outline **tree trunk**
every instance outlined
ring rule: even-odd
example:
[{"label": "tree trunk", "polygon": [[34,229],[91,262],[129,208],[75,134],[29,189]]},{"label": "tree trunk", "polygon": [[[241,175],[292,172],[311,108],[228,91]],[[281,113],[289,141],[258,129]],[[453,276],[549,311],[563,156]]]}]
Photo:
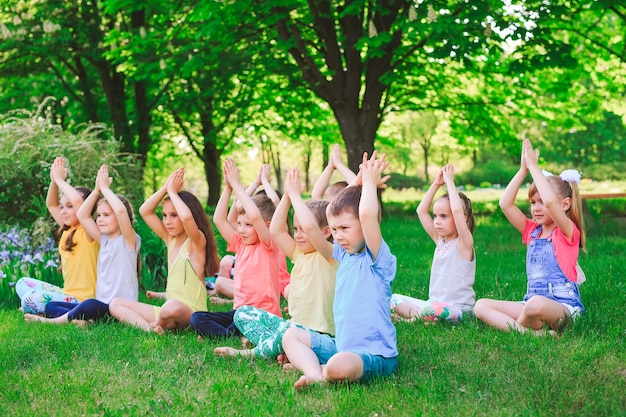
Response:
[{"label": "tree trunk", "polygon": [[339,124],[340,128],[346,147],[349,168],[356,173],[359,171],[359,166],[362,161],[363,153],[367,152],[370,157],[374,149],[374,143],[377,129],[380,123],[378,116],[378,105],[375,109],[337,108],[333,110]]},{"label": "tree trunk", "polygon": [[222,151],[215,146],[215,141],[205,141],[203,151],[204,169],[206,181],[208,185],[208,191],[207,206],[212,207],[216,206],[221,193],[222,173],[220,161]]},{"label": "tree trunk", "polygon": [[[152,122],[147,94],[146,81],[134,81],[135,106],[136,116],[136,125],[138,140],[135,152],[140,156],[141,168],[142,173],[146,162],[147,156],[151,146],[150,129]],[[139,32],[140,29],[146,25],[144,9],[132,12],[131,17],[132,25],[134,32]]]}]

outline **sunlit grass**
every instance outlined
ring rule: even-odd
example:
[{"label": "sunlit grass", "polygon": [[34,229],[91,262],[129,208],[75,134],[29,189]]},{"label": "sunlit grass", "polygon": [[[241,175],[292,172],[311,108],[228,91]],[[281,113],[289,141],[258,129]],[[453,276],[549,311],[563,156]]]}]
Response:
[{"label": "sunlit grass", "polygon": [[[299,393],[292,388],[298,373],[283,372],[275,362],[217,358],[211,353],[217,345],[239,346],[239,339],[198,342],[194,333],[184,332],[161,337],[115,323],[101,323],[84,330],[75,327],[24,323],[17,309],[0,309],[0,373],[3,377],[0,392],[0,414],[9,416],[70,415],[131,416],[159,415],[272,416],[447,416],[567,416],[572,415],[605,416],[626,415],[626,317],[622,306],[626,305],[626,264],[622,258],[626,245],[626,225],[620,219],[596,214],[598,218],[588,237],[589,255],[581,255],[580,262],[589,280],[580,288],[587,313],[557,339],[498,332],[471,318],[457,326],[425,326],[420,323],[399,323],[397,327],[400,369],[393,377],[364,385],[323,385]],[[525,293],[525,248],[518,233],[499,215],[478,215],[475,238],[477,259],[476,295],[518,301]],[[383,220],[383,233],[399,263],[393,291],[426,297],[434,245],[421,228],[411,203],[408,210],[391,211]]]}]

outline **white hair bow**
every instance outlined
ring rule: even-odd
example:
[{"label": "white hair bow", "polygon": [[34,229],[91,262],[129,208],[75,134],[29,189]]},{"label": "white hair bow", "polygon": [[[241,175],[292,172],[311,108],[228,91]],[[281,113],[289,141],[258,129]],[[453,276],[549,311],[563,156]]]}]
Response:
[{"label": "white hair bow", "polygon": [[[560,174],[560,178],[564,181],[570,183],[574,183],[579,184],[581,180],[581,173],[578,171],[574,169],[568,169],[564,171]],[[556,175],[552,173],[544,169],[543,168],[542,172],[544,176],[554,176]]]}]

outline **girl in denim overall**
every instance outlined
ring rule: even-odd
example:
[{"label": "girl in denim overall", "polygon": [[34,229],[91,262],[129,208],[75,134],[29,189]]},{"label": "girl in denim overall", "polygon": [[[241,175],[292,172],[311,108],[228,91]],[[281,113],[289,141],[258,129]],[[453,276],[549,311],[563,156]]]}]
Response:
[{"label": "girl in denim overall", "polygon": [[[538,335],[555,334],[584,311],[578,287],[583,276],[577,262],[580,248],[585,248],[585,235],[582,220],[582,207],[577,185],[581,176],[576,170],[566,170],[560,176],[548,175],[538,168],[538,152],[534,151],[529,140],[524,140],[520,168],[507,187],[500,200],[500,206],[508,220],[522,235],[522,241],[528,245],[526,262],[528,289],[523,302],[482,299],[477,301],[474,310],[475,316],[492,327],[506,331],[515,330],[521,332],[530,331]],[[534,181],[528,192],[533,220],[528,219],[515,204],[516,196],[529,171]]]}]

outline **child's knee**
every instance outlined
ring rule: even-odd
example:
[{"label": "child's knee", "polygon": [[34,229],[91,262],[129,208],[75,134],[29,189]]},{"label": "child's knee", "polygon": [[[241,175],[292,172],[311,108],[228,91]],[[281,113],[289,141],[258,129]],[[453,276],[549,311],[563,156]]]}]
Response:
[{"label": "child's knee", "polygon": [[543,315],[546,308],[546,301],[549,301],[545,297],[539,296],[533,296],[526,302],[523,308],[523,314],[527,317],[540,317]]},{"label": "child's knee", "polygon": [[490,308],[490,300],[488,299],[480,299],[478,300],[477,300],[473,309],[474,314],[477,318],[482,319]]},{"label": "child's knee", "polygon": [[343,352],[335,355],[330,359],[324,368],[324,375],[326,380],[333,381],[355,381],[359,379],[363,373],[364,366],[362,360],[358,354],[347,352]]},{"label": "child's knee", "polygon": [[284,332],[282,339],[283,347],[287,344],[294,344],[296,343],[301,344],[305,344],[310,347],[311,342],[310,341],[310,334],[309,330],[305,330],[297,327],[290,327]]}]

